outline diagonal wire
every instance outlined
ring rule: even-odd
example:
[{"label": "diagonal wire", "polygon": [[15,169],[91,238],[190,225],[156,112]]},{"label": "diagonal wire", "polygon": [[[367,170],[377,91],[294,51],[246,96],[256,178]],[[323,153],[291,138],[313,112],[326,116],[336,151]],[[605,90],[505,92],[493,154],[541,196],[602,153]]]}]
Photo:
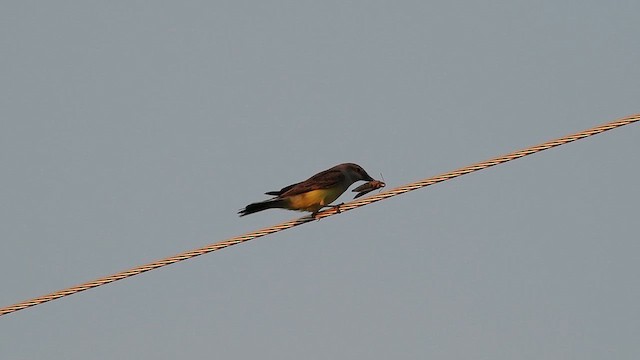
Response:
[{"label": "diagonal wire", "polygon": [[[576,133],[481,162],[446,173],[397,187],[368,197],[342,204],[339,208],[331,208],[315,215],[317,219],[331,216],[337,213],[351,210],[372,203],[454,178],[542,151],[639,121],[640,114],[636,114]],[[0,308],[0,316],[67,296],[172,264],[277,232],[316,220],[310,216],[305,216],[300,218],[278,224],[189,251],[110,275],[101,278],[8,306]]]}]

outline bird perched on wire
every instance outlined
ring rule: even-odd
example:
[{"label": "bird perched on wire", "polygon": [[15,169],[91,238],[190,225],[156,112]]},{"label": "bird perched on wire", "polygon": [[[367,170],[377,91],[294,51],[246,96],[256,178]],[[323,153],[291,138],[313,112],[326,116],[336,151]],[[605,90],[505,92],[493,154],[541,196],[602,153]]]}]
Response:
[{"label": "bird perched on wire", "polygon": [[278,191],[270,191],[265,194],[276,196],[267,200],[250,204],[238,212],[239,216],[243,216],[272,208],[281,208],[285,209],[311,212],[314,217],[320,209],[328,206],[350,187],[354,183],[358,181],[372,181],[374,180],[363,168],[356,164],[352,163],[345,163],[333,167],[317,174],[304,181],[287,186]]}]

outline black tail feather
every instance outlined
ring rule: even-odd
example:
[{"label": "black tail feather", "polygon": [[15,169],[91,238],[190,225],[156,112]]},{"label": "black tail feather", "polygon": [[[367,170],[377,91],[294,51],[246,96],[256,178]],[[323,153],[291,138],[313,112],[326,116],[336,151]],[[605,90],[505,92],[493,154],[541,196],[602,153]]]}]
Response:
[{"label": "black tail feather", "polygon": [[274,198],[260,202],[254,203],[248,205],[243,209],[238,212],[239,216],[243,216],[247,215],[268,209],[273,208],[284,208],[284,199]]}]

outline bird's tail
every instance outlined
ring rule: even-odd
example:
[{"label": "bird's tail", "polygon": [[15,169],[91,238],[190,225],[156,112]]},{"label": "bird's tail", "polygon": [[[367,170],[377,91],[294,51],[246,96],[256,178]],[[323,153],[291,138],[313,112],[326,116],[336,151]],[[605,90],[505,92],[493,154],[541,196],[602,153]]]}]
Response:
[{"label": "bird's tail", "polygon": [[241,216],[243,216],[261,211],[272,208],[285,208],[285,200],[280,198],[275,198],[267,200],[261,202],[253,203],[248,205],[243,209],[242,209],[237,213]]}]

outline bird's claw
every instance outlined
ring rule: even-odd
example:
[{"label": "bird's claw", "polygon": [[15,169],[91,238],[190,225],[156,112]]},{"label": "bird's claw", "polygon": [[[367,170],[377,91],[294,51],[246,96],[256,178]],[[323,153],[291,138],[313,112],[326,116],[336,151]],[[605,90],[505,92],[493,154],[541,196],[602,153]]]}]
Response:
[{"label": "bird's claw", "polygon": [[331,207],[335,209],[337,214],[341,213],[340,206],[345,204],[344,203],[343,201],[342,203],[335,205],[331,205]]},{"label": "bird's claw", "polygon": [[[322,208],[327,207],[335,209],[337,214],[341,213],[340,206],[345,204],[344,203],[343,201],[342,203],[335,205],[327,205]],[[318,211],[312,212],[310,216],[316,219],[316,220],[320,220],[321,219],[317,216],[320,211],[319,209]]]}]

